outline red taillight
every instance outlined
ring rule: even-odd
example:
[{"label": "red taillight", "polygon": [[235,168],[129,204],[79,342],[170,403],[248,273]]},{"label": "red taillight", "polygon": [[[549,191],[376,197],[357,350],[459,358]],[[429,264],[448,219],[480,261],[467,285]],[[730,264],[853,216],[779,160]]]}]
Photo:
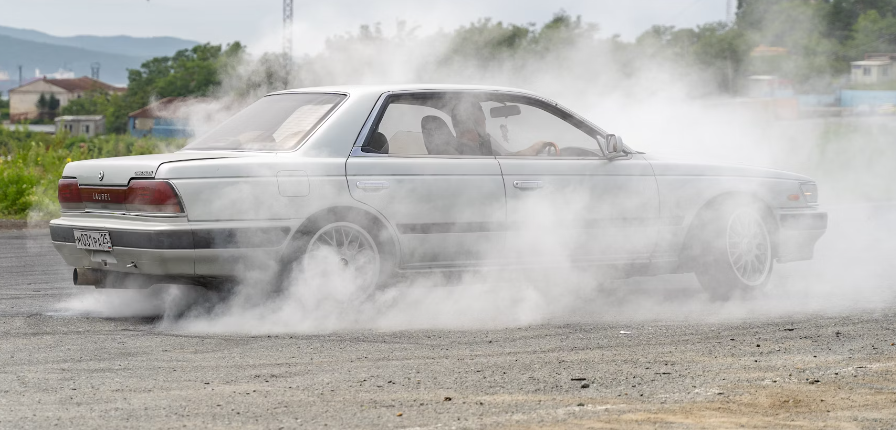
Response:
[{"label": "red taillight", "polygon": [[179,213],[183,213],[183,209],[181,205],[176,192],[171,184],[166,181],[144,180],[133,180],[128,186],[125,201],[125,210],[128,212]]},{"label": "red taillight", "polygon": [[57,194],[61,209],[66,210],[84,210],[85,207],[81,197],[77,179],[60,179],[58,185]]}]

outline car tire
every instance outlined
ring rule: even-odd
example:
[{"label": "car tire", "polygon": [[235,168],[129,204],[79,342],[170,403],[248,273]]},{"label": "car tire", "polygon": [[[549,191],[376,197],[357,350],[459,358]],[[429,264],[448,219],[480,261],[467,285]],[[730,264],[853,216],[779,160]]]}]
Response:
[{"label": "car tire", "polygon": [[764,207],[754,204],[730,203],[723,205],[702,220],[701,225],[697,225],[699,232],[696,236],[696,247],[691,250],[695,274],[700,284],[713,301],[727,301],[736,296],[749,295],[768,286],[774,267],[774,247],[773,222]]},{"label": "car tire", "polygon": [[[351,287],[361,296],[367,297],[381,287],[394,276],[394,258],[385,233],[378,229],[368,220],[362,217],[351,217],[336,221],[319,220],[311,223],[296,234],[295,246],[289,251],[284,261],[283,282],[296,282],[298,276],[305,276],[304,281],[309,281],[318,276],[329,276],[343,274],[348,277],[339,278],[339,282],[358,282]],[[323,273],[320,269],[349,271]]]}]

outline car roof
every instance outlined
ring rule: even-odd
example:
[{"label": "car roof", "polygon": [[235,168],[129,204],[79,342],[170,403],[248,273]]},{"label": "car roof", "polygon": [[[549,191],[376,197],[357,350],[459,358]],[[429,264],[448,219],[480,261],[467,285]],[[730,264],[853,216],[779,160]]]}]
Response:
[{"label": "car roof", "polygon": [[346,85],[302,88],[285,90],[267,94],[269,95],[291,93],[316,92],[333,92],[353,94],[367,94],[374,93],[381,94],[387,92],[410,91],[436,91],[440,90],[449,91],[488,91],[507,92],[525,94],[540,97],[536,94],[526,90],[506,87],[493,86],[473,85],[441,84],[394,84],[390,85]]}]

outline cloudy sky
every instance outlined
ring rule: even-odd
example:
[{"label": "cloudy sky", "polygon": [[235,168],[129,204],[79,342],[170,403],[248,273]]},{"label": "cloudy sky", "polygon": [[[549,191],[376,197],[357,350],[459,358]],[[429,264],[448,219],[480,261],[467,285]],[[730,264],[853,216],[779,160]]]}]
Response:
[{"label": "cloudy sky", "polygon": [[[652,24],[663,24],[684,27],[726,18],[726,0],[389,0],[295,0],[294,46],[297,54],[318,52],[327,36],[355,30],[359,25],[380,22],[387,32],[394,30],[396,21],[405,20],[412,26],[420,26],[423,33],[439,29],[450,30],[482,17],[513,23],[544,22],[555,12],[562,9],[573,15],[581,15],[585,21],[599,23],[605,36],[617,34],[630,41]],[[38,30],[60,36],[84,34],[102,35],[173,36],[204,42],[223,43],[238,40],[249,45],[251,51],[279,50],[282,24],[282,0],[0,0],[0,25]]]}]

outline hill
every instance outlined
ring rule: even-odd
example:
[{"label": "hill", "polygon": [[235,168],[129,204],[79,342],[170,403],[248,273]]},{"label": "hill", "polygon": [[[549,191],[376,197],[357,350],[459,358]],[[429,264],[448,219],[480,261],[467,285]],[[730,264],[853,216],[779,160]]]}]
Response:
[{"label": "hill", "polygon": [[26,79],[35,77],[35,69],[39,69],[43,73],[52,73],[64,67],[73,71],[76,76],[90,75],[90,63],[97,62],[101,63],[100,80],[115,85],[122,86],[127,84],[127,68],[137,68],[150,56],[132,56],[84,49],[75,47],[36,42],[0,35],[0,68],[8,73],[11,80],[17,83],[18,79],[18,65],[23,67],[23,75]]},{"label": "hill", "polygon": [[67,37],[54,36],[40,31],[0,26],[0,35],[7,36],[22,40],[77,48],[94,51],[131,56],[149,58],[159,56],[171,55],[181,49],[191,48],[200,42],[171,37],[148,37],[144,38],[127,36],[97,36],[83,35]]}]

